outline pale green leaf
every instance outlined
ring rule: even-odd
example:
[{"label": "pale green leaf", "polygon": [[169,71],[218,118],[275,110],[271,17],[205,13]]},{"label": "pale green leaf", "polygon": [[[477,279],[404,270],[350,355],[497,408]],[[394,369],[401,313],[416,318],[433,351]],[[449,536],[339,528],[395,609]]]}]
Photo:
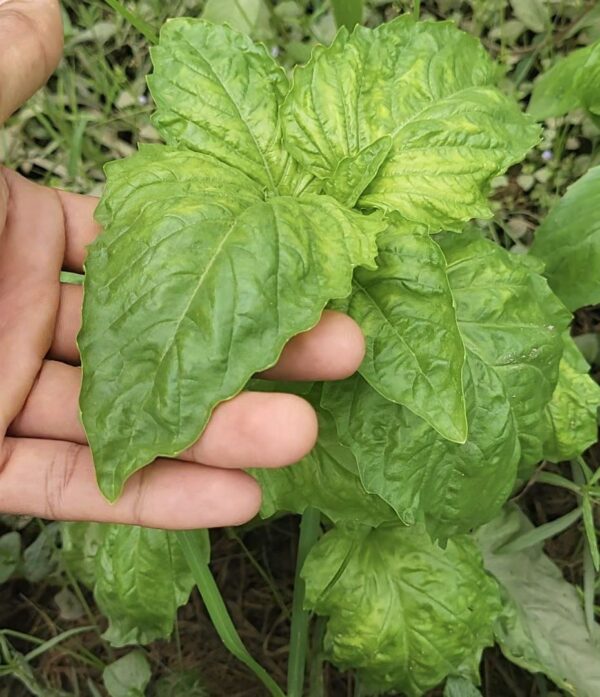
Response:
[{"label": "pale green leaf", "polygon": [[270,9],[264,0],[207,0],[202,13],[202,18],[213,23],[226,23],[239,32],[246,34],[257,40],[264,40],[274,37],[274,32],[270,20]]},{"label": "pale green leaf", "polygon": [[94,586],[96,579],[96,562],[106,534],[111,526],[99,523],[74,523],[62,522],[61,527],[61,555],[66,566],[76,579],[80,581],[90,588]]},{"label": "pale green leaf", "polygon": [[551,400],[546,408],[546,414],[552,427],[544,446],[543,458],[555,462],[574,458],[596,442],[598,429],[598,409],[600,405],[600,386],[589,376],[589,367],[573,340],[567,333],[564,337],[565,349],[560,363],[558,383]]},{"label": "pale green leaf", "polygon": [[227,27],[196,19],[179,18],[168,21],[161,30],[160,43],[151,50],[154,71],[147,80],[157,108],[153,123],[168,143],[211,155],[237,168],[265,189],[274,193],[292,193],[302,177],[281,144],[281,130],[279,120],[279,106],[288,88],[287,78],[263,45],[253,43],[250,38]]},{"label": "pale green leaf", "polygon": [[[340,444],[333,419],[328,413],[318,409],[319,425],[319,439],[312,451],[300,462],[285,468],[267,468],[250,470],[261,486],[262,492],[261,516],[266,518],[280,512],[302,513],[309,507],[317,508],[335,523],[362,524],[376,526],[385,521],[395,521],[397,517],[392,508],[379,497],[367,493],[360,481],[355,457],[349,449]],[[312,403],[319,397],[322,389],[318,388],[313,392]]]},{"label": "pale green leaf", "polygon": [[456,442],[464,442],[467,436],[467,426],[462,379],[465,351],[457,323],[453,299],[446,272],[446,261],[438,244],[426,234],[412,233],[398,234],[393,224],[378,240],[379,252],[376,270],[357,269],[354,277],[352,297],[339,304],[360,325],[366,340],[366,355],[360,369],[361,374],[374,388],[389,400],[402,404],[425,420],[444,437]]},{"label": "pale green leaf", "polygon": [[173,457],[197,440],[216,404],[239,393],[253,373],[274,365],[288,339],[316,324],[327,301],[349,295],[354,266],[372,263],[376,253],[376,235],[386,226],[380,218],[348,211],[328,196],[275,197],[263,202],[254,183],[225,164],[198,153],[148,145],[135,156],[109,165],[106,193],[97,215],[105,231],[90,248],[87,260],[82,332],[79,337],[83,371],[81,402],[84,426],[93,452],[99,483],[106,497],[115,500],[128,476],[161,455]]},{"label": "pale green leaf", "polygon": [[392,145],[392,139],[388,136],[383,136],[359,151],[356,155],[344,157],[339,163],[330,178],[326,179],[324,183],[324,191],[345,205],[351,207],[355,206],[358,199],[367,186],[374,178],[388,155]]},{"label": "pale green leaf", "polygon": [[580,92],[582,105],[590,112],[595,115],[600,115],[600,42],[596,42],[577,76],[577,87]]},{"label": "pale green leaf", "polygon": [[600,217],[598,213],[598,203],[600,199],[600,166],[591,169],[582,177],[568,188],[567,192],[551,210],[536,232],[531,252],[546,264],[545,274],[552,288],[569,309],[574,310],[582,306],[600,303],[600,275],[595,272],[600,266]]},{"label": "pale green leaf", "polygon": [[103,681],[109,697],[144,697],[146,690],[151,678],[151,670],[147,659],[141,651],[132,651],[106,667],[103,672]]},{"label": "pale green leaf", "polygon": [[410,697],[418,697],[450,674],[460,673],[476,677],[482,648],[492,643],[492,626],[501,609],[496,584],[483,570],[480,554],[470,539],[462,537],[450,541],[444,550],[433,544],[422,529],[384,526],[377,529],[351,532],[340,528],[328,532],[311,551],[302,571],[306,584],[306,606],[328,617],[325,647],[329,659],[343,669],[356,668],[365,694],[397,691]]},{"label": "pale green leaf", "polygon": [[547,0],[511,0],[511,5],[515,16],[529,29],[537,33],[540,33],[548,29],[550,25],[550,17],[547,4]]},{"label": "pale green leaf", "polygon": [[510,253],[482,237],[474,230],[459,236],[449,234],[437,236],[448,263],[448,275],[455,303],[460,332],[467,351],[475,354],[493,370],[504,386],[517,427],[521,449],[521,467],[526,468],[542,459],[542,447],[549,427],[542,414],[554,391],[558,378],[558,370],[563,348],[562,333],[570,323],[571,317],[527,259]]},{"label": "pale green leaf", "polygon": [[471,680],[463,677],[450,677],[446,682],[444,690],[443,697],[481,697],[481,693]]},{"label": "pale green leaf", "polygon": [[282,110],[285,143],[294,157],[320,179],[330,178],[342,160],[354,158],[382,136],[391,136],[393,144],[390,154],[359,200],[359,206],[396,210],[409,225],[424,225],[435,231],[445,228],[460,230],[462,221],[491,214],[484,197],[491,179],[523,156],[538,140],[538,131],[511,101],[493,87],[499,72],[479,42],[449,23],[416,23],[408,14],[371,30],[358,26],[351,35],[341,29],[330,48],[316,47],[310,62],[294,72],[293,84]]},{"label": "pale green leaf", "polygon": [[[109,625],[103,637],[115,646],[149,643],[157,639],[169,637],[173,629],[177,609],[187,601],[194,584],[194,580],[174,534],[168,531],[121,525],[109,525],[106,531],[104,540],[97,559],[94,595],[99,608],[108,619]],[[198,534],[198,546],[208,561],[209,550],[204,536]]]},{"label": "pale green leaf", "polygon": [[528,113],[535,119],[540,121],[552,117],[558,117],[582,106],[582,95],[587,79],[583,69],[595,46],[588,46],[571,52],[566,57],[560,57],[555,64],[535,81],[530,102],[528,108]]},{"label": "pale green leaf", "polygon": [[516,507],[509,507],[495,520],[479,530],[478,537],[483,552],[486,569],[494,575],[502,587],[505,598],[505,609],[495,631],[497,640],[504,653],[510,660],[532,672],[541,672],[568,693],[577,697],[596,697],[600,692],[600,650],[591,640],[578,594],[574,587],[564,579],[560,569],[545,555],[541,544],[520,552],[509,554],[495,552],[515,537],[528,532],[533,526]]}]

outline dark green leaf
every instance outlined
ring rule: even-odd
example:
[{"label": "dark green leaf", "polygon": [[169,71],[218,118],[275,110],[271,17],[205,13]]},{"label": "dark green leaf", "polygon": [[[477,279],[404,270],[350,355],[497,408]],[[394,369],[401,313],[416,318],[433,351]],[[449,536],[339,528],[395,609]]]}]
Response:
[{"label": "dark green leaf", "polygon": [[465,351],[457,323],[453,299],[446,271],[446,261],[438,244],[426,234],[413,233],[399,234],[394,224],[379,239],[378,268],[374,270],[358,269],[354,276],[352,297],[339,304],[361,327],[366,338],[366,355],[359,372],[375,389],[388,399],[403,405],[425,420],[444,437],[455,442],[464,442],[468,434],[462,380]]},{"label": "dark green leaf", "polygon": [[84,425],[91,446],[101,489],[110,500],[117,498],[127,477],[159,456],[176,456],[198,438],[216,404],[237,394],[255,372],[274,365],[288,339],[316,324],[328,300],[349,295],[354,266],[371,265],[376,253],[375,237],[385,225],[380,218],[348,211],[328,196],[275,197],[263,202],[256,186],[237,171],[204,155],[156,146],[146,147],[134,157],[109,165],[107,190],[97,216],[106,229],[90,249],[87,261],[82,330],[79,339],[83,370],[81,401]]},{"label": "dark green leaf", "polygon": [[21,551],[21,537],[19,532],[14,531],[5,534],[0,537],[0,583],[3,583],[9,579],[17,569],[20,563]]}]

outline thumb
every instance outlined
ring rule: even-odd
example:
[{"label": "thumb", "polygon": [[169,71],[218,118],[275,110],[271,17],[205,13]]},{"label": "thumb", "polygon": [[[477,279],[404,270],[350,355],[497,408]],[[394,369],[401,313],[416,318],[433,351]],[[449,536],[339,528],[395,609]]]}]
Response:
[{"label": "thumb", "polygon": [[63,34],[60,10],[58,0],[0,0],[0,61],[0,124],[4,122],[10,115],[44,84],[59,62],[63,45]]}]

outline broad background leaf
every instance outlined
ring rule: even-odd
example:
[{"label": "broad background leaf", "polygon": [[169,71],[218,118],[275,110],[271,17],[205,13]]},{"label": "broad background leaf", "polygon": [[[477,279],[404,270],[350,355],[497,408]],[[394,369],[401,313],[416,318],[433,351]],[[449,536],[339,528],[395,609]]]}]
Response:
[{"label": "broad background leaf", "polygon": [[577,590],[564,579],[560,570],[544,553],[542,545],[536,545],[518,553],[502,553],[501,546],[534,527],[516,507],[507,507],[503,514],[480,530],[477,536],[484,556],[485,566],[496,578],[504,591],[506,606],[503,614],[496,626],[496,638],[506,656],[512,661],[533,672],[542,672],[568,693],[580,697],[596,697],[600,692],[600,649],[591,642]]},{"label": "broad background leaf", "polygon": [[600,303],[600,274],[595,272],[600,266],[600,217],[598,213],[598,202],[600,198],[600,165],[591,169],[582,177],[568,188],[566,193],[551,210],[536,232],[531,253],[543,261],[546,266],[545,274],[552,288],[569,309],[574,310],[585,305]]},{"label": "broad background leaf", "polygon": [[566,56],[561,58],[535,81],[527,112],[537,120],[542,120],[552,117],[562,116],[575,109],[583,106],[582,96],[593,83],[589,80],[590,76],[583,68],[594,50],[594,46],[600,46],[600,43],[572,51]]},{"label": "broad background leaf", "polygon": [[328,617],[325,647],[330,659],[343,669],[349,667],[357,668],[364,691],[368,693],[398,691],[410,697],[418,697],[452,672],[476,677],[482,648],[492,643],[492,626],[501,609],[497,586],[484,572],[480,555],[470,539],[462,537],[449,541],[445,551],[433,544],[422,529],[384,526],[377,529],[351,532],[340,528],[328,532],[311,551],[302,570],[306,585],[306,606]]}]

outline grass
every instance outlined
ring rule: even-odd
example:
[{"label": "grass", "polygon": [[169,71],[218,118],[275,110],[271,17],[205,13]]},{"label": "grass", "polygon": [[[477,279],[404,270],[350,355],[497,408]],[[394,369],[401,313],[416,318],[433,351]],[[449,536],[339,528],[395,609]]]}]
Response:
[{"label": "grass", "polygon": [[[157,142],[159,138],[149,119],[152,107],[144,79],[150,68],[147,37],[155,34],[167,16],[201,14],[206,3],[196,0],[138,0],[124,5],[135,16],[134,23],[112,8],[117,2],[63,0],[66,37],[65,58],[48,85],[11,119],[0,136],[0,160],[37,180],[74,191],[98,194],[102,188],[104,163],[133,153],[138,142]],[[31,581],[21,575],[0,586],[0,644],[4,658],[0,667],[0,697],[21,697],[27,695],[104,695],[102,668],[124,652],[112,650],[99,636],[105,624],[90,595],[60,568],[53,535],[48,535],[40,559],[45,560],[44,581]],[[267,526],[215,535],[212,568],[245,646],[281,685],[285,685],[298,532],[297,519],[283,518]],[[526,103],[535,75],[565,53],[600,37],[600,14],[594,0],[554,2],[553,15],[536,28],[515,14],[506,0],[434,0],[389,2],[374,0],[365,4],[364,19],[371,27],[404,11],[419,11],[422,18],[453,19],[464,29],[477,35],[505,68],[504,88]],[[494,182],[493,201],[496,215],[486,229],[492,237],[518,251],[527,247],[537,224],[566,187],[600,159],[600,129],[578,113],[545,124],[543,141],[522,163]],[[264,687],[222,647],[197,594],[179,615],[177,641],[156,643],[146,649],[155,676],[163,680],[150,691],[157,697],[212,694],[233,697],[264,697]],[[264,12],[235,18],[266,43],[287,69],[307,58],[314,43],[330,41],[336,28],[329,4],[321,0],[289,2],[264,0]],[[583,520],[573,514],[566,521],[571,523],[546,541],[546,549],[560,565],[567,579],[582,589],[588,618],[594,614],[598,588],[585,533],[595,526],[588,513]],[[560,476],[573,481],[569,464],[550,468],[519,496],[519,502],[537,525],[551,524],[574,509],[578,494],[572,487],[557,486]],[[496,649],[485,652],[482,667],[483,696],[546,697],[555,689],[540,676],[533,677],[504,660]],[[323,676],[323,693],[335,697],[354,695],[354,679],[326,665]],[[600,331],[600,311],[591,307],[576,314],[575,333],[594,338]],[[4,517],[1,532],[18,527],[26,546],[36,540],[40,529],[36,523]],[[585,458],[594,472],[600,463],[600,449],[595,448]],[[319,665],[318,655],[308,659]],[[322,622],[313,631],[322,632]]]}]

